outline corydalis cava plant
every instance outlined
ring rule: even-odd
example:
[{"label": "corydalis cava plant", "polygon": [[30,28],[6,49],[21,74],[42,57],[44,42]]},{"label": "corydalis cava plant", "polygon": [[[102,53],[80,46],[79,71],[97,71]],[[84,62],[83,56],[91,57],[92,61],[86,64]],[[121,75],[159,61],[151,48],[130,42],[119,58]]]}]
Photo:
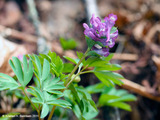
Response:
[{"label": "corydalis cava plant", "polygon": [[[48,54],[33,55],[19,56],[19,60],[17,57],[13,57],[9,62],[10,65],[16,76],[13,78],[5,74],[0,73],[0,91],[5,90],[20,90],[26,97],[32,105],[37,112],[39,120],[46,118],[48,114],[48,120],[51,120],[53,115],[56,108],[68,108],[72,110],[75,114],[79,120],[86,120],[93,119],[99,113],[97,107],[105,106],[107,105],[122,108],[120,109],[131,110],[129,105],[123,102],[135,100],[135,97],[128,95],[125,91],[121,91],[117,92],[114,88],[114,85],[121,85],[123,77],[120,74],[112,72],[121,69],[120,65],[110,63],[113,54],[109,54],[109,48],[112,48],[118,35],[118,30],[114,27],[113,27],[117,18],[116,15],[111,14],[103,20],[105,20],[103,23],[97,16],[97,18],[93,15],[90,21],[92,26],[90,27],[86,24],[84,24],[85,30],[86,40],[88,45],[88,49],[85,53],[77,52],[78,59],[74,59],[66,56],[63,57],[72,63],[63,63],[63,60],[53,52],[49,52]],[[101,81],[97,84],[88,88],[85,88],[77,84],[80,80],[79,76],[88,73],[93,73]],[[94,93],[100,93],[101,95],[96,105],[91,96]],[[35,78],[32,85],[28,85],[32,78],[34,74]],[[91,70],[90,71],[89,67],[94,69]],[[112,88],[107,87],[112,85]],[[64,113],[62,113],[61,118]]]},{"label": "corydalis cava plant", "polygon": [[117,21],[117,16],[113,14],[109,14],[109,16],[104,18],[104,21],[100,21],[102,20],[98,17],[94,17],[96,16],[93,14],[91,19],[90,20],[91,27],[90,27],[85,23],[84,22],[83,26],[85,29],[84,34],[92,39],[92,40],[97,41],[103,44],[100,46],[96,44],[92,47],[92,51],[93,50],[97,53],[103,56],[107,57],[109,54],[109,48],[112,48],[115,44],[115,40],[118,36],[118,30],[114,27],[113,27],[115,24],[116,19]]}]

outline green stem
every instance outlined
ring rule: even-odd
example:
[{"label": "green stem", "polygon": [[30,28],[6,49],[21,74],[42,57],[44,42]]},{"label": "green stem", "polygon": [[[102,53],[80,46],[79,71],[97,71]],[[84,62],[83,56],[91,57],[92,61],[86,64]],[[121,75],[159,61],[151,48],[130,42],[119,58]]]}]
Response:
[{"label": "green stem", "polygon": [[41,120],[40,116],[40,112],[37,108],[33,103],[25,91],[25,89],[23,89],[23,91],[25,95],[31,104],[36,110],[37,111],[39,120]]},{"label": "green stem", "polygon": [[70,85],[75,78],[80,75],[81,72],[78,73],[67,83],[66,88]]},{"label": "green stem", "polygon": [[66,86],[70,80],[72,76],[75,72],[83,60],[86,56],[87,54],[90,50],[89,47],[83,56],[74,68],[73,70],[64,84]]},{"label": "green stem", "polygon": [[56,106],[53,106],[53,107],[49,115],[48,120],[52,120],[51,119],[55,110]]},{"label": "green stem", "polygon": [[82,74],[89,73],[93,73],[93,71],[89,71],[81,72],[84,70],[82,70],[74,76],[68,83],[66,86],[66,88],[69,86],[76,77]]},{"label": "green stem", "polygon": [[[72,76],[75,72],[83,60],[83,58],[84,60],[87,54],[90,50],[90,48],[88,48],[86,52],[85,52],[83,56],[76,65],[69,76],[64,84],[65,87],[68,87],[72,82],[75,78],[77,76],[78,76],[79,73],[77,73],[77,74],[72,80],[71,78]],[[48,118],[48,120],[52,120],[51,119],[55,110],[56,106],[53,106],[53,107]],[[62,92],[63,92],[63,91],[62,90]]]},{"label": "green stem", "polygon": [[92,73],[94,72],[92,71],[83,71],[85,72],[80,72],[80,74]]},{"label": "green stem", "polygon": [[81,71],[84,71],[88,66],[87,64],[86,67],[85,65]]},{"label": "green stem", "polygon": [[11,107],[10,111],[12,111],[13,107],[13,102],[14,104],[13,99],[13,95],[11,95]]}]

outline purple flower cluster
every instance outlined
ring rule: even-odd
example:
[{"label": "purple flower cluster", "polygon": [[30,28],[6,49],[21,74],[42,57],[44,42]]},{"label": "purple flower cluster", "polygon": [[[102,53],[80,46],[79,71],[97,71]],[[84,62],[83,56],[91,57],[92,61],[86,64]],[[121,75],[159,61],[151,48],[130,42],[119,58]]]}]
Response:
[{"label": "purple flower cluster", "polygon": [[91,19],[90,20],[91,27],[90,27],[85,23],[84,22],[83,26],[85,29],[84,34],[89,37],[95,41],[98,41],[102,43],[104,45],[102,46],[107,46],[105,47],[98,46],[93,46],[92,50],[93,50],[97,53],[103,56],[107,57],[109,54],[109,48],[112,48],[115,44],[115,40],[118,36],[118,30],[114,31],[116,32],[111,33],[111,30],[114,25],[116,20],[117,20],[117,16],[113,14],[109,14],[109,15],[107,18],[106,16],[103,23],[99,17],[95,17],[95,15],[93,14]]}]

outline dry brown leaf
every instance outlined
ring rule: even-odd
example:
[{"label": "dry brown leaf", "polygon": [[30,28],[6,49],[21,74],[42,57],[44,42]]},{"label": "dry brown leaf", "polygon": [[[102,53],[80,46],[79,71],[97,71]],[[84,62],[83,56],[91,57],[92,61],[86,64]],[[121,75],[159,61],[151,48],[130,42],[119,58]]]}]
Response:
[{"label": "dry brown leaf", "polygon": [[28,51],[25,46],[26,45],[19,45],[15,43],[9,41],[5,39],[1,36],[0,41],[0,50],[3,52],[0,52],[0,57],[1,55],[0,60],[0,72],[11,75],[12,76],[14,75],[11,69],[11,68],[8,63],[10,61],[8,60],[12,58],[12,56],[16,56],[17,57],[19,55],[27,54],[28,52]]}]

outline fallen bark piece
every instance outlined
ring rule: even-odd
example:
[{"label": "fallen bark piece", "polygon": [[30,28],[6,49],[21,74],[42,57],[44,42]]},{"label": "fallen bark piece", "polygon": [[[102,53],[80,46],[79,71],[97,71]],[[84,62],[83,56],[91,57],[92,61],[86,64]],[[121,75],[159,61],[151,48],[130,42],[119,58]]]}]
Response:
[{"label": "fallen bark piece", "polygon": [[124,60],[131,61],[136,61],[138,59],[138,55],[134,54],[122,53],[114,53],[114,55],[112,59]]}]

